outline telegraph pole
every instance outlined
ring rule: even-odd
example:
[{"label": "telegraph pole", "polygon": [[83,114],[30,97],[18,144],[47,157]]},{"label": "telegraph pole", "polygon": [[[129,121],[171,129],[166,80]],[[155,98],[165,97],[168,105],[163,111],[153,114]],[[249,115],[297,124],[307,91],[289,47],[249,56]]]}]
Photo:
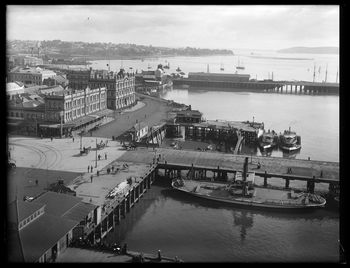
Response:
[{"label": "telegraph pole", "polygon": [[95,168],[97,168],[97,137],[96,139],[96,149],[95,162]]}]

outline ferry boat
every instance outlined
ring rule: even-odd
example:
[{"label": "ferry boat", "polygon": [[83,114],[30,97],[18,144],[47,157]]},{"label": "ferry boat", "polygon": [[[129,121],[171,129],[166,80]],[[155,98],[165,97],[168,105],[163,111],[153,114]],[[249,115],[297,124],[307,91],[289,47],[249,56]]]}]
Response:
[{"label": "ferry boat", "polygon": [[281,149],[287,151],[295,151],[300,149],[301,147],[301,137],[296,134],[296,132],[290,130],[292,129],[289,126],[289,130],[285,130],[284,133],[279,136],[279,140],[280,146]]},{"label": "ferry boat", "polygon": [[265,150],[274,148],[278,143],[278,135],[274,130],[270,131],[264,131],[260,137],[259,138],[259,146],[263,149]]},{"label": "ferry boat", "polygon": [[318,195],[304,192],[296,193],[292,190],[288,190],[281,188],[267,188],[260,186],[254,185],[255,176],[255,172],[247,172],[248,158],[246,158],[243,172],[237,172],[235,178],[229,182],[216,182],[184,179],[182,178],[174,179],[171,184],[174,189],[190,194],[197,197],[231,204],[262,208],[285,209],[300,209],[324,207],[327,201],[322,197]]}]

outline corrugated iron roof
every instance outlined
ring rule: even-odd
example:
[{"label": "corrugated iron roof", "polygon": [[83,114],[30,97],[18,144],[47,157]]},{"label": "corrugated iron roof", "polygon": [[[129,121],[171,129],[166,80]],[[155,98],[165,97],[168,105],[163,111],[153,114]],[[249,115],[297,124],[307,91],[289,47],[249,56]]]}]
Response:
[{"label": "corrugated iron roof", "polygon": [[80,202],[68,211],[62,215],[65,219],[66,218],[77,221],[81,221],[92,211],[98,206],[89,203],[81,202]]},{"label": "corrugated iron roof", "polygon": [[34,200],[33,199],[32,203],[37,203],[35,202],[41,203],[46,205],[45,210],[46,212],[57,216],[61,216],[80,202],[81,202],[82,198],[77,197],[70,195],[57,193],[49,191],[40,196]]}]

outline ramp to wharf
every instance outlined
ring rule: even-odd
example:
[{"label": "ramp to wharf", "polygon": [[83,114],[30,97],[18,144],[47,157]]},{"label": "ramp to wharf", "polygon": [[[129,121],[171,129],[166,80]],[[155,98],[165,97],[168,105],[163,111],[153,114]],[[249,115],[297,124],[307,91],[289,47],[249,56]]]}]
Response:
[{"label": "ramp to wharf", "polygon": [[[155,150],[143,148],[139,148],[135,151],[129,151],[122,155],[118,160],[123,161],[147,163],[153,163],[153,158],[161,153],[161,160],[159,165],[165,164],[165,160],[168,165],[191,168],[192,163],[195,168],[201,168],[209,170],[218,170],[218,166],[222,171],[242,170],[245,157],[249,157],[249,162],[248,169],[256,172],[257,175],[261,175],[267,172],[269,177],[275,176],[301,180],[305,180],[312,179],[315,175],[315,179],[320,182],[335,183],[339,183],[339,163],[335,162],[295,159],[291,159],[276,157],[263,157],[243,155],[236,155],[213,152],[207,152],[183,150],[178,150],[163,148],[158,148]],[[257,162],[261,163],[261,168],[257,169]],[[293,170],[292,174],[288,173],[289,167]]]}]

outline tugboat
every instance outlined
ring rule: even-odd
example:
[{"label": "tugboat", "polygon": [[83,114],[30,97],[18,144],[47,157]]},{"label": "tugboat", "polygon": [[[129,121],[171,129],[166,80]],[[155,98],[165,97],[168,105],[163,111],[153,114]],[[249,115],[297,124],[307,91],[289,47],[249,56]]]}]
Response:
[{"label": "tugboat", "polygon": [[268,130],[267,133],[265,130],[263,133],[259,138],[259,146],[264,150],[271,149],[275,147],[278,143],[278,135],[273,129],[272,131]]},{"label": "tugboat", "polygon": [[268,188],[261,186],[254,185],[255,176],[255,172],[248,171],[248,157],[246,157],[244,165],[243,172],[237,171],[234,179],[228,182],[218,182],[197,180],[181,179],[183,178],[174,179],[171,184],[173,188],[197,197],[227,203],[252,207],[282,209],[299,209],[324,207],[327,201],[321,196],[314,194],[301,192],[296,193],[292,190],[287,190],[283,188]]},{"label": "tugboat", "polygon": [[281,149],[289,152],[299,150],[301,147],[301,137],[296,134],[296,132],[290,130],[292,129],[289,126],[289,130],[285,130],[284,133],[279,136],[279,140],[280,146]]}]

